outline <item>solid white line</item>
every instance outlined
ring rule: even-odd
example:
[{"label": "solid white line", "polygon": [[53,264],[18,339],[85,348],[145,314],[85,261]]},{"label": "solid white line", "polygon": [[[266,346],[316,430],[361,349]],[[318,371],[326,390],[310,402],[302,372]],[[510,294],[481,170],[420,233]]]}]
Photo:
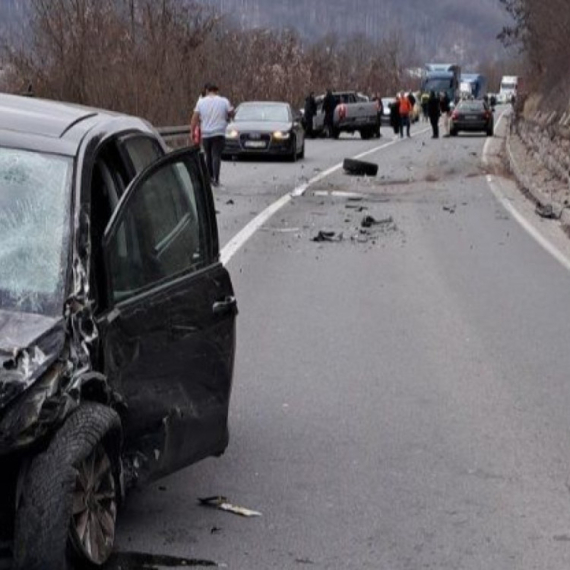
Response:
[{"label": "solid white line", "polygon": [[[499,188],[493,176],[487,174],[486,179],[494,196],[505,209],[519,224],[541,247],[561,264],[566,270],[570,271],[570,259],[565,255],[549,241],[522,215],[515,208],[503,194]],[[492,139],[488,139],[484,145],[483,154],[483,162],[488,165],[488,152]],[[496,126],[498,126],[505,115],[506,111],[503,111],[498,121]]]},{"label": "solid white line", "polygon": [[[294,198],[302,196],[312,184],[319,182],[339,170],[343,167],[343,163],[341,162],[316,175],[308,181],[298,186],[291,192],[284,195],[260,213],[232,238],[221,250],[220,257],[222,264],[226,265],[245,243],[277,212]],[[359,154],[352,158],[356,159],[360,159],[379,151],[399,143],[407,139],[397,139],[388,142]],[[428,132],[431,129],[424,129],[417,132],[415,136]]]},{"label": "solid white line", "polygon": [[487,180],[495,197],[507,211],[519,224],[527,233],[537,241],[539,245],[553,257],[566,269],[570,272],[570,260],[557,248],[549,241],[517,211],[514,207],[501,193],[492,176],[488,175]]}]

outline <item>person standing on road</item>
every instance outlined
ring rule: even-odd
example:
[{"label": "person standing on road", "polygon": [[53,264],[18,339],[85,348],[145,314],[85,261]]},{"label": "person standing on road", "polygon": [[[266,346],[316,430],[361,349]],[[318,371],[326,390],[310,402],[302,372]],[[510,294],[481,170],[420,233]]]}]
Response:
[{"label": "person standing on road", "polygon": [[212,185],[219,186],[221,163],[221,158],[225,142],[225,132],[233,111],[232,107],[228,99],[219,95],[219,90],[216,85],[210,84],[206,86],[206,95],[198,101],[191,119],[191,132],[199,125],[201,129],[202,141]]},{"label": "person standing on road", "polygon": [[324,122],[324,126],[326,135],[330,138],[334,136],[334,113],[337,105],[336,100],[333,94],[331,89],[328,89],[324,98],[323,102]]},{"label": "person standing on road", "polygon": [[421,105],[422,111],[423,121],[426,122],[430,120],[429,109],[429,102],[431,94],[431,91],[430,93],[424,92],[421,96]]},{"label": "person standing on road", "polygon": [[379,93],[375,93],[377,94],[371,99],[376,103],[377,117],[377,122],[375,130],[376,137],[381,139],[381,127],[383,112],[383,104],[382,99]]},{"label": "person standing on road", "polygon": [[439,138],[439,121],[441,114],[440,106],[440,102],[437,97],[433,89],[429,94],[427,104],[427,113],[432,129],[432,138],[436,139]]},{"label": "person standing on road", "polygon": [[306,135],[310,138],[314,138],[313,120],[316,114],[317,110],[317,106],[314,95],[314,92],[310,92],[310,93],[305,100],[304,113],[304,118],[305,129]]},{"label": "person standing on road", "polygon": [[449,127],[451,107],[451,103],[449,97],[445,91],[440,94],[440,112],[443,117],[444,121],[444,133],[445,131],[444,137],[450,137]]},{"label": "person standing on road", "polygon": [[397,137],[399,133],[400,127],[399,104],[399,96],[397,96],[395,100],[390,104],[390,123],[394,131],[394,135]]},{"label": "person standing on road", "polygon": [[400,139],[404,137],[404,128],[406,129],[406,133],[407,137],[411,137],[410,130],[410,118],[412,110],[412,105],[410,99],[404,93],[400,93],[399,102],[400,130],[399,128]]}]

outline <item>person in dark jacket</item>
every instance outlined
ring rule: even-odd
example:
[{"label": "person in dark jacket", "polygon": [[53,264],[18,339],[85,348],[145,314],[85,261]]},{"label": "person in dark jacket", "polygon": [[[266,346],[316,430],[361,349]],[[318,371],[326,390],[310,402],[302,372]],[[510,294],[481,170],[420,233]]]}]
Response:
[{"label": "person in dark jacket", "polygon": [[439,138],[439,121],[441,114],[440,106],[440,102],[433,89],[429,94],[429,98],[427,104],[427,114],[429,118],[431,124],[432,130],[432,138]]},{"label": "person in dark jacket", "polygon": [[317,110],[317,106],[314,95],[314,92],[311,92],[305,100],[304,115],[304,125],[306,134],[309,138],[313,138],[314,134],[313,125],[313,120],[316,114]]},{"label": "person in dark jacket", "polygon": [[399,104],[399,98],[395,98],[397,99],[390,104],[390,125],[392,126],[395,136],[399,134],[400,125]]},{"label": "person in dark jacket", "polygon": [[324,98],[323,102],[324,122],[324,126],[325,132],[328,137],[333,137],[334,129],[334,113],[337,103],[335,98],[332,92],[332,90],[328,89]]}]

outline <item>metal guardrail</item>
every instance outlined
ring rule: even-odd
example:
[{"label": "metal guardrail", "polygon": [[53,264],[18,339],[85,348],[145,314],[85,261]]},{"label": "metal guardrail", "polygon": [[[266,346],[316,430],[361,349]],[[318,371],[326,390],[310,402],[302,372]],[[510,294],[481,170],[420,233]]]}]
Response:
[{"label": "metal guardrail", "polygon": [[184,136],[188,136],[190,132],[189,124],[182,126],[174,126],[158,127],[157,130],[162,137],[166,139],[169,138]]}]

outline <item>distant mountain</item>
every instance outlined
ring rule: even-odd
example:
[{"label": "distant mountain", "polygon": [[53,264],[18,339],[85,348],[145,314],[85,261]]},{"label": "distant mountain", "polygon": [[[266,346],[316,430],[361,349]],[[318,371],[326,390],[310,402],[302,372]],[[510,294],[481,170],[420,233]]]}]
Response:
[{"label": "distant mountain", "polygon": [[423,61],[434,59],[457,61],[462,64],[475,64],[478,60],[491,58],[502,48],[495,38],[509,19],[498,0],[201,0],[202,3],[229,15],[244,28],[267,27],[294,28],[306,39],[316,39],[332,32],[344,37],[357,35],[377,39],[399,32],[412,44]]}]

